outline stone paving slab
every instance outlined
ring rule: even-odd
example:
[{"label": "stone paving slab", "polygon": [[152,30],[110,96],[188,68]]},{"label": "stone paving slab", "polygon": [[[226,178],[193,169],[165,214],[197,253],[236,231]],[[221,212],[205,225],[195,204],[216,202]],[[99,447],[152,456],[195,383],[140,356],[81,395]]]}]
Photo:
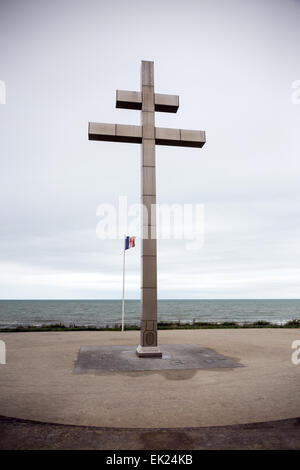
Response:
[{"label": "stone paving slab", "polygon": [[159,345],[162,352],[162,358],[141,358],[136,355],[136,346],[84,346],[80,348],[74,370],[75,374],[85,373],[135,371],[142,371],[165,370],[176,369],[180,370],[191,369],[209,369],[228,368],[243,367],[242,364],[213,351],[195,344],[170,344],[166,345]]}]

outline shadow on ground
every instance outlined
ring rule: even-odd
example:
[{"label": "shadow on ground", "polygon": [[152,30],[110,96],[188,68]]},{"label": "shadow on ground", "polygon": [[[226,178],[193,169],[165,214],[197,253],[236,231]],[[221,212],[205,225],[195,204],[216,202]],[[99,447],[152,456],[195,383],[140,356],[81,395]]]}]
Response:
[{"label": "shadow on ground", "polygon": [[45,423],[0,416],[0,450],[53,450],[57,449],[74,450],[88,449],[93,450],[211,450],[240,449],[259,450],[263,449],[280,450],[290,450],[300,449],[300,418],[268,422],[239,425],[210,427],[157,429],[137,428],[106,428]]}]

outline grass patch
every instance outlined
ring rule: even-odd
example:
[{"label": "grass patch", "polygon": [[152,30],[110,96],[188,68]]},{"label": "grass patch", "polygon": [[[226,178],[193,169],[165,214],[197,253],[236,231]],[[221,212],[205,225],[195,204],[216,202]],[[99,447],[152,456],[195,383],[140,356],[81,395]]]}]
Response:
[{"label": "grass patch", "polygon": [[[300,319],[295,319],[283,324],[277,324],[265,321],[262,320],[250,323],[224,322],[220,323],[214,322],[199,322],[193,321],[192,323],[170,322],[158,322],[158,329],[160,330],[209,329],[236,329],[259,328],[300,328]],[[0,328],[1,333],[27,332],[72,331],[121,331],[121,325],[117,324],[113,326],[108,325],[105,327],[74,325],[65,325],[61,323],[56,324],[36,326],[24,326],[20,325],[13,328]],[[134,330],[138,330],[141,328],[135,324],[131,326],[125,326],[125,331]]]}]

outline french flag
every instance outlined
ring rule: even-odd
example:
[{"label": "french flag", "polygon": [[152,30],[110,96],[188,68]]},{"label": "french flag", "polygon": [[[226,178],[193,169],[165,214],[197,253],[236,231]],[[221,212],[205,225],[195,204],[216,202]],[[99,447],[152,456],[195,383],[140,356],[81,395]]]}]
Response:
[{"label": "french flag", "polygon": [[135,247],[135,238],[136,238],[135,236],[133,237],[126,236],[125,241],[125,250],[129,249],[130,248]]}]

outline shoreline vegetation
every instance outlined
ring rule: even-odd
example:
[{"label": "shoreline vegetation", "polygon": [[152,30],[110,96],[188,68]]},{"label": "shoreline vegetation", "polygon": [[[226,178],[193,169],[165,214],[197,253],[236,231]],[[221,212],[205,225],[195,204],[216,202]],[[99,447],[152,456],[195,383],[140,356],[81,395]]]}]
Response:
[{"label": "shoreline vegetation", "polygon": [[[243,323],[233,322],[201,322],[195,321],[187,323],[177,322],[158,322],[158,330],[198,329],[238,329],[261,328],[300,328],[300,319],[295,319],[284,323],[273,323],[261,320],[259,321]],[[19,325],[10,328],[6,327],[0,327],[0,333],[28,332],[73,331],[121,331],[121,324],[115,324],[114,326],[108,325],[101,327],[90,325],[77,325],[73,324],[69,325],[65,325],[61,323],[45,325],[36,326],[34,325]],[[140,330],[139,325],[125,325],[125,330],[128,331]]]}]

